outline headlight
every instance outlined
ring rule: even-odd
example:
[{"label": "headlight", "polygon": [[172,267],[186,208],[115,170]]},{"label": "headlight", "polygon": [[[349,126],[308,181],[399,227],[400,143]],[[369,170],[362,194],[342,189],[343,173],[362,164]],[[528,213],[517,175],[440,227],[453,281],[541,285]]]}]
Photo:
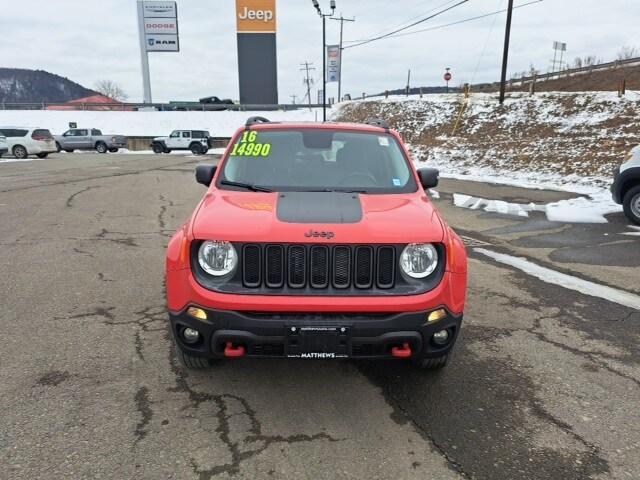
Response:
[{"label": "headlight", "polygon": [[237,254],[235,249],[231,243],[224,241],[206,241],[199,247],[198,258],[199,264],[206,273],[215,276],[223,276],[233,271],[237,264]]},{"label": "headlight", "polygon": [[436,250],[432,244],[409,244],[404,249],[400,258],[400,265],[403,271],[412,278],[424,278],[430,275],[436,269],[438,262],[438,255]]}]

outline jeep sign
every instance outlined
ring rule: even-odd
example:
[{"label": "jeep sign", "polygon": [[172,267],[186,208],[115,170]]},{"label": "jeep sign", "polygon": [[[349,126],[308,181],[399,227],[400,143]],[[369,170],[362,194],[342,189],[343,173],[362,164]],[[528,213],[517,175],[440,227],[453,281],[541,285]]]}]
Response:
[{"label": "jeep sign", "polygon": [[276,29],[276,19],[275,0],[236,0],[236,13],[237,29],[238,33],[275,33]]}]

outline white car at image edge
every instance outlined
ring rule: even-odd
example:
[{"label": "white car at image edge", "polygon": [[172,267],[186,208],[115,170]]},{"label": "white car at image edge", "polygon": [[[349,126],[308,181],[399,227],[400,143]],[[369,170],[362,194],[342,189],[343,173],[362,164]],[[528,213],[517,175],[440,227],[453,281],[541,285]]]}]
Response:
[{"label": "white car at image edge", "polygon": [[8,145],[6,137],[2,134],[0,132],[0,157],[4,154],[8,152]]},{"label": "white car at image edge", "polygon": [[0,134],[6,137],[8,153],[18,159],[24,159],[33,154],[39,158],[45,158],[49,153],[53,153],[57,151],[54,137],[48,129],[28,127],[6,127],[2,126],[0,129]]},{"label": "white car at image edge", "polygon": [[634,223],[640,225],[640,146],[636,146],[631,150],[623,163],[614,172],[614,181],[611,187],[612,197],[615,202],[623,205],[624,212],[628,219]]}]

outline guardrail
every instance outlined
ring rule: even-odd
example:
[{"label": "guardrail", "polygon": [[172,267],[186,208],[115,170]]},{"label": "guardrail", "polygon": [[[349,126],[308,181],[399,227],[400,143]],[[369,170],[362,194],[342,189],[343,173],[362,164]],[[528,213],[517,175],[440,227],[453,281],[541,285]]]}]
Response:
[{"label": "guardrail", "polygon": [[640,64],[640,57],[630,58],[632,59],[621,60],[583,67],[572,68],[559,71],[527,76],[511,78],[511,81],[516,82],[521,82],[526,83],[534,80],[538,81],[543,80],[547,80],[575,74],[588,73],[595,71],[604,70],[636,64]]},{"label": "guardrail", "polygon": [[[0,110],[45,110],[49,109],[53,110],[92,111],[145,111],[149,110],[162,111],[225,111],[229,110],[236,111],[288,111],[309,108],[309,105],[297,104],[262,105],[250,104],[199,104],[191,102],[179,103],[154,103],[150,104],[140,103],[82,103],[74,104],[55,102],[23,103],[4,102],[0,102]],[[322,104],[312,104],[310,108],[322,108]]]}]

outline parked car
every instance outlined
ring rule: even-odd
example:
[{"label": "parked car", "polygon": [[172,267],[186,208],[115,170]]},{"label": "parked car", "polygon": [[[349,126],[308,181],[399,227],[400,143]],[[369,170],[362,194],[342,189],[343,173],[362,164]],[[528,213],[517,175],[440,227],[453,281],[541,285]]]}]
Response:
[{"label": "parked car", "polygon": [[35,155],[39,158],[46,158],[49,153],[56,152],[55,140],[50,131],[47,129],[27,127],[0,127],[0,133],[6,137],[8,153],[19,159],[27,158],[28,155]]},{"label": "parked car", "polygon": [[189,150],[195,155],[206,154],[211,145],[211,138],[208,131],[200,130],[175,130],[167,137],[155,137],[150,145],[154,153],[158,154],[165,153],[169,153],[174,150]]},{"label": "parked car", "polygon": [[467,266],[466,248],[433,205],[425,191],[438,185],[438,171],[429,167],[416,170],[400,135],[380,120],[361,125],[337,123],[272,123],[261,117],[252,117],[237,131],[219,165],[201,165],[196,168],[196,180],[208,189],[189,220],[174,235],[168,244],[166,260],[166,294],[172,333],[182,362],[188,368],[205,368],[215,359],[242,357],[336,358],[411,359],[419,368],[438,369],[446,364],[461,328],[466,294]]},{"label": "parked car", "polygon": [[633,222],[640,225],[640,145],[632,149],[625,160],[614,172],[614,181],[611,187],[612,197],[615,202],[623,205],[624,212],[628,219]]},{"label": "parked car", "polygon": [[0,157],[4,154],[8,152],[8,145],[6,137],[2,134],[0,134]]},{"label": "parked car", "polygon": [[216,96],[209,96],[211,97],[206,97],[199,99],[199,103],[207,105],[206,110],[228,110],[230,105],[234,105],[234,102],[230,99],[221,99]]},{"label": "parked car", "polygon": [[99,153],[103,154],[109,152],[115,153],[121,148],[127,148],[127,140],[126,136],[120,135],[106,135],[102,134],[101,130],[93,128],[73,128],[60,135],[55,136],[57,151],[73,152],[75,150],[95,150]]}]

